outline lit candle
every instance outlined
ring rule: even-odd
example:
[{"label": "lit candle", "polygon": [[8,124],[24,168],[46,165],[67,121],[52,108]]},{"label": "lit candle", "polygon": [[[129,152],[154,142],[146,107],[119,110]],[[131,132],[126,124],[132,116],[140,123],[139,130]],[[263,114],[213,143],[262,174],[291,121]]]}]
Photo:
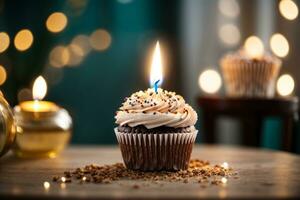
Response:
[{"label": "lit candle", "polygon": [[151,67],[150,74],[150,86],[154,88],[154,89],[157,94],[159,86],[162,84],[163,80],[162,62],[161,56],[160,47],[159,41],[157,41],[153,54]]},{"label": "lit candle", "polygon": [[38,112],[53,112],[58,110],[58,106],[55,103],[47,101],[41,101],[45,96],[47,92],[47,85],[45,79],[41,76],[39,76],[35,81],[33,85],[32,94],[33,92],[33,101],[27,101],[23,102],[19,105],[23,112],[24,111],[37,113]]},{"label": "lit candle", "polygon": [[33,85],[33,99],[35,100],[22,102],[14,108],[14,114],[17,126],[18,133],[15,141],[14,150],[15,154],[21,157],[45,157],[54,158],[58,153],[64,149],[70,139],[72,127],[72,119],[66,110],[52,102],[48,101],[42,101],[47,92],[47,86],[46,82],[42,76],[39,76],[35,81]]}]

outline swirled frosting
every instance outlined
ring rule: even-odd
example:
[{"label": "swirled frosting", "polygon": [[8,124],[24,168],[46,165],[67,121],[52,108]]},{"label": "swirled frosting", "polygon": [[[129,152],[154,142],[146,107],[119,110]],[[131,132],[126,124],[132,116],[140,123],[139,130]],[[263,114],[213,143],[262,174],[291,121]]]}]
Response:
[{"label": "swirled frosting", "polygon": [[127,126],[134,127],[139,125],[143,125],[149,129],[162,126],[173,127],[175,128],[192,126],[196,124],[197,118],[197,114],[190,105],[186,103],[182,96],[178,95],[174,92],[170,92],[163,90],[159,88],[157,94],[153,89],[149,89],[145,91],[140,91],[133,94],[129,97],[124,99],[126,100],[119,109],[116,114],[116,123],[122,126],[129,125]]}]

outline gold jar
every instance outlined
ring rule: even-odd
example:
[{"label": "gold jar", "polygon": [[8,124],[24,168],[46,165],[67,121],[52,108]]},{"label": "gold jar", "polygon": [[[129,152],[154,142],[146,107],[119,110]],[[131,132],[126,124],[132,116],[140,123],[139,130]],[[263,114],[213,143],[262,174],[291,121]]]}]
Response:
[{"label": "gold jar", "polygon": [[13,150],[17,156],[22,157],[49,157],[51,158],[56,157],[57,154],[62,151],[69,141],[71,136],[72,120],[70,116],[66,110],[62,108],[55,105],[53,109],[41,112],[38,112],[22,109],[22,104],[26,104],[28,102],[24,102],[14,108],[14,114],[17,127],[17,135],[13,146]]},{"label": "gold jar", "polygon": [[24,102],[14,108],[12,113],[10,106],[1,94],[0,97],[0,157],[6,153],[10,148],[18,157],[33,158],[48,157],[53,158],[66,147],[70,139],[72,130],[72,119],[67,111],[64,109],[51,102],[44,101],[34,102],[32,101]]},{"label": "gold jar", "polygon": [[14,142],[16,134],[16,127],[12,112],[9,105],[6,101],[2,95],[1,91],[0,94],[0,157],[6,153],[11,147],[11,146]]}]

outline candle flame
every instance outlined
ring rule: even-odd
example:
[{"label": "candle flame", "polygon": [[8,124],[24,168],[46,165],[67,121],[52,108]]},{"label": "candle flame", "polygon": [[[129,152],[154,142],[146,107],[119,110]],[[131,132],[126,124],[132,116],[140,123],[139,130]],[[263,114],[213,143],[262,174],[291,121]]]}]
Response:
[{"label": "candle flame", "polygon": [[157,41],[154,52],[153,53],[151,68],[150,73],[150,84],[152,88],[154,86],[156,82],[158,87],[159,86],[162,84],[163,80],[162,63],[160,47],[159,41]]},{"label": "candle flame", "polygon": [[42,76],[38,76],[40,77],[37,77],[33,85],[32,94],[33,92],[33,99],[36,100],[42,100],[45,96],[47,92],[47,85],[45,80]]}]

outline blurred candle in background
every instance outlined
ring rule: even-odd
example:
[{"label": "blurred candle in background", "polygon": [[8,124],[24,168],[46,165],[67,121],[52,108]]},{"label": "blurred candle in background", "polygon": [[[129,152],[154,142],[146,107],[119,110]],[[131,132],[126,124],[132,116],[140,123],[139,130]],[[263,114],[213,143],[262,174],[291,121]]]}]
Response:
[{"label": "blurred candle in background", "polygon": [[16,137],[15,144],[13,149],[16,155],[20,157],[49,157],[51,158],[56,157],[59,152],[62,151],[69,141],[71,136],[72,126],[72,119],[66,110],[60,107],[53,102],[47,101],[42,101],[47,92],[47,85],[45,79],[40,75],[35,81],[33,87],[33,101],[26,101],[22,102],[14,108],[14,112],[17,126],[18,133]]}]

